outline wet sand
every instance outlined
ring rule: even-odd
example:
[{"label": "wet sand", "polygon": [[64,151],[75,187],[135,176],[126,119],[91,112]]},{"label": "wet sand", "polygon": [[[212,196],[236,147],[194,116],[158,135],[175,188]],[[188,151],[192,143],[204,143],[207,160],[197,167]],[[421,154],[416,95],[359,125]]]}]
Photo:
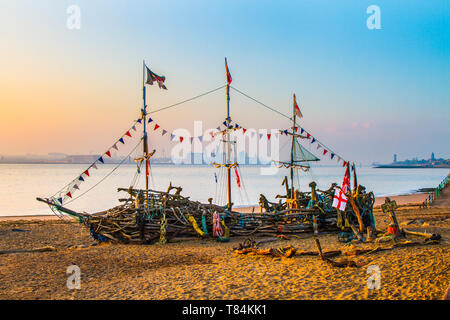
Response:
[{"label": "wet sand", "polygon": [[[440,233],[443,238],[439,244],[405,247],[352,258],[360,267],[336,268],[313,256],[298,256],[287,258],[236,254],[231,250],[244,238],[234,238],[228,243],[218,243],[210,239],[200,239],[163,245],[115,245],[107,244],[91,246],[94,242],[85,228],[76,223],[50,219],[0,219],[0,299],[441,299],[449,285],[449,270],[450,208],[420,209],[416,206],[405,206],[397,210],[399,223],[410,230]],[[277,247],[291,245],[301,250],[316,251],[312,235],[301,235],[300,237],[266,243],[262,247]],[[66,285],[67,277],[66,270],[69,265],[79,265],[81,272],[81,289],[69,290]],[[319,238],[324,251],[348,249],[347,245],[337,241],[337,234],[320,234]],[[371,290],[367,289],[367,268],[371,265],[378,265],[381,273],[381,288]],[[11,253],[11,250],[37,248],[51,245],[56,251],[41,252]],[[379,210],[374,210],[378,228],[385,228],[390,219]],[[360,248],[372,248],[376,245],[355,242],[353,246]],[[411,240],[422,241],[419,237]]]}]

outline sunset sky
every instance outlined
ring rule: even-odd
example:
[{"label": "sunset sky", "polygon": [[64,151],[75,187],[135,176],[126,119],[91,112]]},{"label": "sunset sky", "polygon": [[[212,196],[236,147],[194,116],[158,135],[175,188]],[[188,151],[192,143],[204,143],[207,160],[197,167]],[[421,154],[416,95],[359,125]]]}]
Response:
[{"label": "sunset sky", "polygon": [[[318,138],[348,159],[365,163],[391,161],[395,152],[399,158],[428,157],[432,151],[439,157],[450,158],[450,1],[260,1],[162,1],[0,0],[0,155],[59,152],[74,154],[102,153],[138,118],[142,100],[142,59],[155,72],[166,77],[167,92],[155,86],[148,88],[148,103],[150,110],[166,106],[226,84],[224,60],[227,56],[235,87],[286,114],[292,113],[292,93],[296,93],[304,117],[300,122]],[[151,117],[169,131],[182,127],[192,131],[194,120],[203,120],[205,129],[216,127],[225,119],[225,89],[204,98],[157,114]],[[287,120],[232,91],[231,106],[233,120],[249,128],[285,128],[290,124]],[[381,10],[381,29],[369,30],[366,25],[368,5],[377,4]],[[81,10],[81,28],[72,30],[66,28],[67,8],[77,4]],[[149,136],[156,148],[170,149],[171,144],[166,137]]]}]

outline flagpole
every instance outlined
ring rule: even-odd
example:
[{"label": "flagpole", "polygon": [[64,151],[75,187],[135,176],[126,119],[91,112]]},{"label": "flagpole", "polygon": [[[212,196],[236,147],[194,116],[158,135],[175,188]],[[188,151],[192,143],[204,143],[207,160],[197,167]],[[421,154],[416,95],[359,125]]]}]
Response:
[{"label": "flagpole", "polygon": [[229,104],[230,100],[229,91],[230,85],[228,82],[228,73],[227,60],[225,57],[225,63],[227,74],[227,85],[226,89],[227,99],[227,115],[226,124],[227,122],[226,135],[227,147],[226,151],[227,155],[227,163],[226,165],[227,169],[227,173],[228,195],[228,209],[231,213],[232,206],[231,197],[231,177],[230,156],[230,143],[229,138],[230,140],[229,130],[228,132],[230,125],[230,106]]},{"label": "flagpole", "polygon": [[145,60],[143,60],[143,75],[142,79],[143,93],[143,107],[141,111],[142,112],[143,126],[143,155],[145,162],[145,180],[146,198],[147,200],[148,193],[147,195],[148,185],[148,161],[149,163],[148,154],[148,143],[146,127],[146,114],[147,116],[146,107],[146,98],[145,77]]}]

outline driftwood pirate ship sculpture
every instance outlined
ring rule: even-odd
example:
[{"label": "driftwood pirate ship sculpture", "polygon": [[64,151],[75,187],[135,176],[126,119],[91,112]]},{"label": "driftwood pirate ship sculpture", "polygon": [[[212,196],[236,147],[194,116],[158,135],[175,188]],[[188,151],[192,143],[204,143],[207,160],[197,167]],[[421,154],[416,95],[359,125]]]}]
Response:
[{"label": "driftwood pirate ship sculpture", "polygon": [[[138,174],[142,165],[145,165],[145,189],[130,188],[117,188],[127,196],[119,200],[121,204],[105,211],[90,214],[73,211],[66,206],[73,198],[73,193],[79,190],[79,185],[90,175],[89,170],[104,162],[104,157],[111,157],[110,149],[80,175],[54,196],[49,198],[36,198],[48,205],[58,215],[66,214],[76,218],[89,229],[93,238],[99,241],[108,241],[124,243],[147,243],[162,242],[181,237],[212,237],[220,241],[227,241],[230,236],[236,236],[294,234],[307,232],[350,230],[361,237],[366,227],[375,228],[372,213],[374,198],[372,193],[366,193],[361,185],[346,194],[351,204],[343,213],[332,206],[336,184],[323,191],[317,189],[314,181],[310,185],[310,191],[302,192],[294,188],[294,176],[298,170],[309,171],[309,162],[320,160],[302,147],[298,140],[308,138],[297,133],[296,116],[300,112],[294,98],[293,126],[292,131],[286,130],[281,132],[291,136],[291,157],[289,162],[277,162],[278,166],[288,168],[290,172],[290,187],[286,176],[283,183],[286,187],[286,195],[278,196],[281,200],[277,203],[269,202],[262,194],[260,198],[261,212],[241,213],[233,210],[231,195],[231,171],[235,171],[238,179],[239,164],[235,161],[231,161],[230,155],[233,144],[230,133],[242,127],[231,124],[229,93],[232,79],[225,59],[227,78],[226,92],[227,96],[227,116],[224,122],[225,129],[218,132],[222,137],[226,153],[223,163],[212,163],[216,167],[226,172],[227,205],[212,204],[212,199],[206,204],[191,200],[181,194],[182,188],[170,185],[166,191],[149,190],[150,159],[154,152],[149,153],[148,146],[147,124],[153,120],[148,115],[146,100],[146,84],[152,85],[155,81],[161,89],[166,89],[164,84],[165,78],[154,73],[143,63],[143,105],[140,118],[134,123],[132,130],[139,123],[143,125],[142,138],[142,156],[135,159],[138,164]],[[123,144],[125,136],[132,136],[129,131],[117,141]],[[350,170],[348,162],[344,162],[348,173]],[[357,186],[355,169],[354,172],[354,186]],[[117,150],[117,143],[111,147]],[[148,81],[144,82],[146,73]]]}]

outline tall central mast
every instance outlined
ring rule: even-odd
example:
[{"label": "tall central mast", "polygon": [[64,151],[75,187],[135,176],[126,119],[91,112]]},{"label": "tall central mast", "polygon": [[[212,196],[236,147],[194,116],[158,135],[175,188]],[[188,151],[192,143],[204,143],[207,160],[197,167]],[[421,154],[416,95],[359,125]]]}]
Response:
[{"label": "tall central mast", "polygon": [[294,153],[295,133],[296,116],[295,109],[295,99],[294,97],[293,106],[293,116],[292,137],[291,150],[290,169],[290,173],[291,193],[291,198],[295,197],[294,196],[294,186],[293,182],[294,168],[293,169],[294,161]]},{"label": "tall central mast", "polygon": [[232,208],[231,195],[231,177],[230,154],[230,137],[229,133],[230,123],[230,106],[229,104],[230,100],[229,91],[230,87],[229,74],[227,63],[227,59],[225,57],[225,64],[227,75],[227,85],[226,89],[227,99],[227,116],[226,121],[227,125],[226,132],[226,160],[227,176],[228,198],[228,209],[230,212]]},{"label": "tall central mast", "polygon": [[143,108],[141,109],[141,113],[143,124],[143,155],[145,163],[146,172],[145,177],[145,189],[148,190],[148,161],[149,163],[148,154],[148,142],[146,128],[146,117],[147,113],[146,108],[146,97],[145,76],[145,61],[143,61],[143,77],[142,81],[143,89]]}]

